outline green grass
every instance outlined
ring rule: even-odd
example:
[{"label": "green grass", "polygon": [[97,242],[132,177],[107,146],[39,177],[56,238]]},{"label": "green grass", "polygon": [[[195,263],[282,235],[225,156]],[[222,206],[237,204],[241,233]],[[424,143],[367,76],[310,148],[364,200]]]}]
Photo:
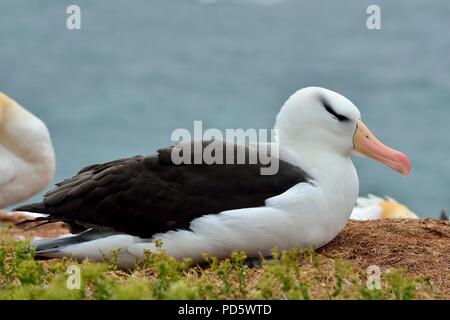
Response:
[{"label": "green grass", "polygon": [[[33,249],[27,241],[17,241],[9,237],[6,231],[0,231],[0,299],[190,299],[415,299],[428,298],[432,288],[429,281],[406,276],[403,270],[393,270],[383,273],[381,279],[381,289],[370,290],[366,287],[367,275],[366,271],[353,267],[350,262],[338,258],[328,258],[309,250],[274,251],[274,261],[264,261],[260,267],[249,267],[244,264],[246,254],[235,252],[229,259],[219,260],[213,257],[205,257],[208,262],[203,265],[195,265],[188,259],[179,262],[163,253],[146,254],[145,258],[138,262],[135,271],[126,271],[118,269],[114,258],[108,263],[97,263],[86,261],[79,263],[71,259],[44,261],[35,261]],[[67,270],[72,265],[79,267],[81,278],[80,289],[68,289],[67,284],[68,277]]]}]

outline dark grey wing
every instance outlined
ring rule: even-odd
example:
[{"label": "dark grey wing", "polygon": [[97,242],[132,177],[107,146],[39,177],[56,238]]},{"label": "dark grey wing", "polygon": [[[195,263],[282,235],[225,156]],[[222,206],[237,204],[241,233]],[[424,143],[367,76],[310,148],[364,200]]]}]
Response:
[{"label": "dark grey wing", "polygon": [[[58,184],[56,188],[45,195],[42,203],[22,207],[17,210],[45,213],[63,221],[109,228],[125,233],[147,238],[157,233],[175,229],[188,229],[192,220],[206,214],[218,213],[222,211],[241,208],[263,206],[266,199],[281,193],[298,183],[309,181],[308,176],[302,169],[280,160],[278,173],[274,175],[261,175],[260,169],[265,166],[258,162],[254,164],[186,164],[174,164],[171,155],[176,146],[158,150],[158,154],[146,157],[140,156],[88,167],[80,171],[77,175]],[[248,146],[232,144],[235,152],[243,151],[248,159],[255,150]],[[224,147],[219,152],[226,152],[225,144],[220,141],[207,141],[202,144],[199,152],[203,152],[212,143],[221,143]],[[196,154],[192,151],[192,160]]]}]

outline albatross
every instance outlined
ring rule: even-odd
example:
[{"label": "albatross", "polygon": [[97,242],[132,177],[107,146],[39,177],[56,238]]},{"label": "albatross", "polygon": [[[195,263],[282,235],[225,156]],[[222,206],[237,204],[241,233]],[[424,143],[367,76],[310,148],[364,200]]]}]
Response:
[{"label": "albatross", "polygon": [[52,179],[55,171],[55,155],[49,132],[45,124],[38,118],[2,92],[0,92],[0,209],[13,205],[30,197],[44,189]]},{"label": "albatross", "polygon": [[[381,144],[361,120],[360,112],[352,102],[338,93],[320,87],[308,87],[297,91],[284,103],[275,120],[276,135],[273,144],[279,147],[279,169],[274,175],[261,175],[259,161],[255,164],[185,164],[174,164],[171,155],[178,146],[159,149],[155,155],[134,157],[86,167],[73,177],[58,184],[56,188],[45,195],[42,202],[23,206],[16,210],[47,214],[40,221],[47,222],[62,221],[68,224],[74,234],[57,239],[47,239],[35,241],[37,256],[54,258],[68,256],[78,259],[102,260],[110,255],[113,249],[118,250],[118,264],[123,267],[133,267],[137,258],[144,256],[146,251],[155,252],[163,250],[177,259],[189,258],[201,263],[205,253],[223,259],[236,250],[245,251],[248,257],[270,256],[274,247],[283,250],[293,248],[321,247],[334,239],[348,221],[358,195],[359,181],[350,156],[355,153],[370,157],[407,176],[410,171],[410,163],[406,155]],[[251,146],[232,143],[235,149],[244,150],[247,157],[254,152]],[[203,149],[214,143],[226,143],[212,140],[202,142]]]}]

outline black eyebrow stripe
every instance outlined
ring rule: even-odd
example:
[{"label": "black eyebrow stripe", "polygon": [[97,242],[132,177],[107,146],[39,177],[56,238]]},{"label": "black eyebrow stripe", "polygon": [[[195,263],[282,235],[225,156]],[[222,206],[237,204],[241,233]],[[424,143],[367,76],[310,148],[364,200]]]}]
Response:
[{"label": "black eyebrow stripe", "polygon": [[323,99],[321,99],[323,105],[326,110],[340,121],[347,121],[351,120],[347,117],[339,114],[335,112],[335,111],[328,103],[328,102]]}]

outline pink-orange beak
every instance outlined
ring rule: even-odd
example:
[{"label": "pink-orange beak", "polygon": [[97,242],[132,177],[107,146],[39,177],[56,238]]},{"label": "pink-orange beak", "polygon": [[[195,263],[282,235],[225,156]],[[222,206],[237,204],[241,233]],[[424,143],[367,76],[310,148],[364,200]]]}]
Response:
[{"label": "pink-orange beak", "polygon": [[382,143],[374,136],[363,122],[359,120],[354,136],[354,145],[357,152],[367,156],[386,165],[396,171],[405,175],[409,175],[411,168],[410,162],[407,156],[401,152],[388,147]]}]

